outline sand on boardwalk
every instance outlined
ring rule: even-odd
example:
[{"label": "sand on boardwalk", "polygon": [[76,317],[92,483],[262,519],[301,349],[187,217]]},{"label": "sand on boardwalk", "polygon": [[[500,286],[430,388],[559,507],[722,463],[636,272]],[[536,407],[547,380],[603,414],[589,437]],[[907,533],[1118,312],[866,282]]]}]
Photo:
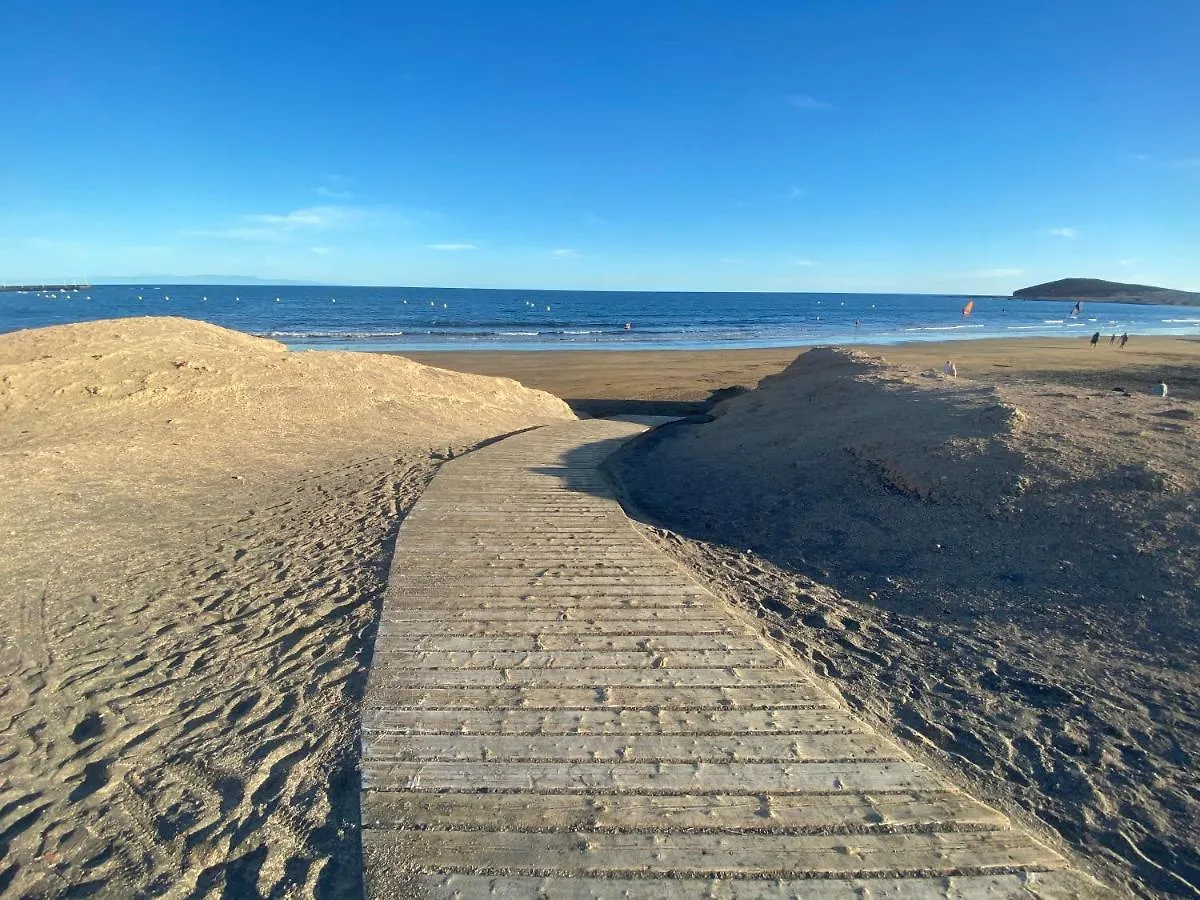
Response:
[{"label": "sand on boardwalk", "polygon": [[[1130,893],[1145,897],[1193,897],[1200,887],[1200,491],[1200,342],[1185,340],[1136,340],[1125,352],[1058,342],[978,342],[883,349],[891,365],[854,351],[812,350],[753,390],[716,405],[713,420],[674,424],[623,450],[609,464],[632,505],[658,526],[657,539],[729,600],[756,614],[769,636],[793,646],[858,709],[955,773],[975,791],[1038,828]],[[954,358],[960,378],[941,377],[945,359]],[[1168,399],[1152,393],[1159,380],[1169,383]]]},{"label": "sand on boardwalk", "polygon": [[446,455],[498,434],[575,417],[560,400],[509,381],[436,370],[401,358],[349,353],[290,353],[277,343],[182,319],[153,317],[64,326],[0,335],[0,622],[0,894],[8,896],[94,895],[352,896],[361,889],[358,820],[357,729],[366,666],[398,521]]}]

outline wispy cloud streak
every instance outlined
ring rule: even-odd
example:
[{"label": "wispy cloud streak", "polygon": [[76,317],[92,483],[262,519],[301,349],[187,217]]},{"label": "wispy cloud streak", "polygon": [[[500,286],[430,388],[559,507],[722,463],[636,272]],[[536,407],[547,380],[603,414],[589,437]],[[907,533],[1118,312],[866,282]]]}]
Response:
[{"label": "wispy cloud streak", "polygon": [[240,216],[237,224],[228,228],[188,231],[189,235],[264,242],[281,242],[327,231],[348,228],[366,215],[364,210],[353,207],[328,205],[308,207],[281,214],[273,213],[253,214]]},{"label": "wispy cloud streak", "polygon": [[340,175],[326,175],[323,179],[323,183],[317,187],[313,189],[316,194],[322,197],[334,199],[349,199],[352,195],[350,189],[351,179]]},{"label": "wispy cloud streak", "polygon": [[821,101],[810,95],[806,94],[792,94],[787,97],[789,104],[795,108],[808,111],[815,111],[833,109],[832,104]]}]

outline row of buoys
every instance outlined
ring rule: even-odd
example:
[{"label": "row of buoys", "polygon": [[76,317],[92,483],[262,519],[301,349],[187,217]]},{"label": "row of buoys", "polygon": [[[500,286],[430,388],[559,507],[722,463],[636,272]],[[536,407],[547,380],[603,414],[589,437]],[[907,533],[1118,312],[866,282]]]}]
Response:
[{"label": "row of buoys", "polygon": [[[138,295],[136,299],[140,302],[144,301],[144,295]],[[165,294],[162,299],[169,301],[171,296]],[[278,303],[281,302],[281,298],[276,296],[274,302]],[[240,303],[240,296],[235,296],[235,302]],[[207,301],[207,295],[201,297],[201,301]],[[335,303],[337,302],[336,298],[331,298],[331,303]],[[47,294],[43,296],[51,297],[56,296],[52,294]],[[85,299],[92,300],[91,296],[87,295]],[[407,303],[407,299],[403,302]]]}]

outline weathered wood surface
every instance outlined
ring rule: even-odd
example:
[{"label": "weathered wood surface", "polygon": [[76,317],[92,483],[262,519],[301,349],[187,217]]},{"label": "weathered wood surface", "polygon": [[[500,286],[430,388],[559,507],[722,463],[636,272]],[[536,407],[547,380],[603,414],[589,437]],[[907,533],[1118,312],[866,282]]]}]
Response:
[{"label": "weathered wood surface", "polygon": [[430,900],[548,900],[608,900],[612,898],[636,898],[640,900],[829,900],[924,900],[935,897],[945,900],[1093,900],[1099,895],[1095,884],[1066,870],[1043,872],[1023,871],[1018,874],[937,876],[902,878],[797,879],[793,878],[748,879],[675,877],[651,879],[493,876],[466,874],[411,875],[404,882],[404,889]]},{"label": "weathered wood surface", "polygon": [[962,793],[852,715],[811,673],[764,642],[756,632],[639,535],[614,499],[598,468],[601,459],[644,426],[609,420],[592,420],[523,433],[446,464],[401,528],[364,705],[362,822],[367,891],[373,898],[817,898],[1079,898],[1105,896],[1103,889],[1000,814]]}]

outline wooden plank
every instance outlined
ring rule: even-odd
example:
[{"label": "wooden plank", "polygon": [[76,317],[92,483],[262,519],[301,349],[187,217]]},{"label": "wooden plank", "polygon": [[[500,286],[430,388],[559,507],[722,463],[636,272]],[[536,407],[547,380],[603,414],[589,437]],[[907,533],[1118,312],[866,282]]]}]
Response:
[{"label": "wooden plank", "polygon": [[[486,519],[479,517],[461,517],[456,519],[426,520],[427,530],[437,530],[448,535],[458,534],[467,537],[472,537],[482,531],[495,530],[501,532],[504,538],[511,539],[515,537],[526,538],[595,536],[606,539],[613,538],[612,528],[599,519],[588,522],[555,522],[541,526],[518,523],[514,524],[501,517]],[[628,540],[622,536],[621,540]]]},{"label": "wooden plank", "polygon": [[364,706],[423,707],[468,709],[509,708],[544,709],[637,708],[650,709],[723,709],[754,708],[763,709],[825,707],[834,708],[838,705],[830,695],[814,686],[800,685],[784,688],[657,687],[653,688],[617,687],[613,688],[467,687],[396,687],[381,670],[371,669]]},{"label": "wooden plank", "polygon": [[[460,608],[448,603],[444,614],[439,617],[432,615],[430,610],[404,606],[402,596],[392,611],[382,619],[389,624],[434,622],[438,624],[451,624],[477,622],[497,623],[518,622],[527,623],[526,631],[530,630],[529,623],[572,621],[570,610],[551,607],[533,607],[526,609],[508,606],[493,608]],[[633,623],[678,624],[682,618],[677,608],[640,608],[632,607],[610,617],[626,625]],[[686,624],[701,623],[727,624],[728,616],[704,609],[690,610],[686,617]],[[606,610],[585,610],[578,613],[580,622],[605,617]]]},{"label": "wooden plank", "polygon": [[782,658],[763,647],[755,650],[708,650],[648,651],[559,650],[553,651],[513,650],[461,651],[418,651],[384,648],[375,653],[371,665],[389,668],[454,669],[507,668],[520,667],[536,669],[585,668],[651,668],[657,665],[665,665],[673,669],[725,667],[750,668],[779,668],[783,666]]},{"label": "wooden plank", "polygon": [[596,708],[575,710],[473,709],[368,709],[363,710],[363,729],[374,737],[374,733],[433,734],[589,734],[594,735],[683,734],[700,735],[849,733],[866,731],[865,725],[845,711],[837,709],[713,709],[700,711],[660,709],[653,710]]},{"label": "wooden plank", "polygon": [[[634,636],[639,639],[661,635],[688,635],[707,634],[732,636],[746,633],[744,626],[731,619],[706,618],[699,621],[689,620],[672,622],[638,621],[614,621],[612,616],[593,619],[544,620],[537,623],[536,632],[543,636],[564,635],[619,635]],[[476,635],[493,637],[506,635],[529,636],[532,630],[527,622],[515,621],[469,620],[445,621],[408,620],[390,621],[385,615],[378,629],[378,638],[404,637],[409,638],[425,635]]]},{"label": "wooden plank", "polygon": [[[647,596],[657,595],[684,598],[705,598],[707,605],[715,606],[701,589],[691,587],[681,581],[672,583],[667,580],[636,582],[632,579],[625,582],[594,582],[585,578],[546,577],[542,579],[468,579],[450,578],[436,586],[440,590],[452,595],[459,593],[477,597],[502,596],[521,596],[522,592],[529,593],[531,588],[540,588],[544,593],[557,592],[570,596],[588,597]],[[400,597],[409,594],[419,596],[424,592],[420,586],[397,583],[396,590]]]},{"label": "wooden plank", "polygon": [[561,513],[551,516],[544,514],[525,516],[510,513],[496,512],[492,513],[450,513],[424,516],[421,524],[448,531],[464,531],[475,532],[487,529],[501,530],[508,534],[580,533],[587,532],[608,535],[613,530],[608,515],[578,515]]},{"label": "wooden plank", "polygon": [[384,667],[374,668],[375,686],[385,690],[388,686],[452,688],[459,685],[468,687],[517,686],[610,688],[660,686],[668,688],[705,687],[755,688],[769,685],[781,691],[812,691],[813,683],[793,667],[769,668],[646,668],[552,669],[516,667],[504,669],[427,669]]},{"label": "wooden plank", "polygon": [[768,761],[791,762],[841,760],[898,760],[907,758],[900,748],[871,734],[761,735],[625,735],[599,736],[594,734],[530,736],[496,735],[409,735],[377,733],[373,738],[373,759],[380,761],[472,761],[481,760],[522,761],[531,760],[577,762],[697,762]]},{"label": "wooden plank", "polygon": [[532,533],[524,530],[518,533],[501,530],[459,530],[425,527],[408,542],[409,547],[427,547],[438,552],[444,552],[448,549],[441,542],[450,541],[482,547],[492,546],[509,549],[529,544],[535,547],[540,544],[549,546],[562,545],[575,545],[576,549],[584,549],[595,546],[612,550],[625,549],[631,553],[641,555],[647,552],[646,541],[635,532],[604,530],[586,535],[586,542],[581,538],[579,529],[562,529]]},{"label": "wooden plank", "polygon": [[436,533],[414,538],[410,544],[410,548],[455,552],[488,558],[498,554],[527,550],[532,553],[549,555],[553,553],[572,554],[594,552],[598,555],[606,554],[628,559],[646,551],[641,540],[597,536],[549,535],[506,535],[490,534],[485,536],[455,533]]},{"label": "wooden plank", "polygon": [[[769,876],[801,871],[816,876],[858,875],[951,874],[1030,866],[1057,868],[1063,863],[1060,857],[1020,833],[1007,831],[830,835],[784,834],[689,834],[585,832],[563,833],[416,830],[402,832],[415,864],[427,871],[481,870],[512,874],[536,873],[699,876],[715,874]],[[363,829],[364,850],[388,847],[390,836],[381,829]]]},{"label": "wooden plank", "polygon": [[387,636],[395,638],[410,637],[408,641],[378,642],[376,649],[376,657],[389,652],[392,647],[408,650],[422,650],[446,652],[481,652],[532,651],[583,652],[589,651],[708,652],[715,654],[766,649],[759,638],[747,630],[723,635],[708,633],[675,633],[648,635],[574,635],[532,634],[527,631],[504,635],[428,635],[424,636],[404,635],[391,626],[384,626],[391,629]]},{"label": "wooden plank", "polygon": [[475,578],[489,576],[512,578],[540,577],[546,575],[584,577],[608,580],[630,578],[678,579],[680,575],[659,563],[646,563],[630,560],[615,560],[606,565],[593,560],[575,562],[559,559],[517,564],[509,560],[499,560],[485,555],[473,559],[437,561],[431,564],[426,556],[421,565],[407,565],[397,572],[396,585],[424,579],[443,580],[450,578]]},{"label": "wooden plank", "polygon": [[1095,882],[1066,871],[1032,872],[1013,874],[958,875],[929,878],[731,878],[617,878],[497,876],[454,873],[413,877],[426,900],[618,900],[794,900],[867,900],[874,897],[895,900],[1098,900],[1115,896]]},{"label": "wooden plank", "polygon": [[594,569],[601,573],[611,570],[632,565],[638,568],[650,568],[644,561],[626,550],[619,549],[611,552],[598,552],[590,548],[571,551],[560,549],[536,551],[526,547],[520,552],[511,549],[477,553],[464,561],[461,554],[453,552],[442,554],[429,550],[416,551],[412,548],[407,548],[394,556],[394,565],[403,572],[414,566],[431,569],[439,566],[448,572],[465,563],[472,568],[511,566],[519,562],[529,568],[540,566],[557,566],[573,568],[584,572]]},{"label": "wooden plank", "polygon": [[1010,825],[1003,815],[964,795],[956,793],[849,794],[818,798],[802,795],[741,796],[692,794],[652,795],[620,794],[492,794],[372,791],[365,797],[362,815],[364,828],[429,827],[442,829],[493,830],[501,823],[506,830],[606,830],[635,831],[651,827],[661,831],[840,831],[887,830],[899,828],[940,828],[1005,829]]},{"label": "wooden plank", "polygon": [[762,763],[534,763],[491,761],[461,762],[430,762],[380,761],[373,756],[362,763],[363,785],[373,790],[395,789],[433,791],[634,792],[674,793],[715,791],[730,794],[872,792],[881,791],[942,791],[944,786],[925,768],[910,762]]},{"label": "wooden plank", "polygon": [[[644,541],[637,546],[630,541],[622,541],[639,548],[635,553],[623,553],[618,549],[598,553],[594,547],[583,548],[573,553],[563,553],[533,550],[529,548],[504,550],[481,554],[474,558],[502,563],[531,566],[539,563],[571,565],[594,565],[609,566],[632,562],[641,565],[649,564]],[[451,567],[463,562],[461,556],[452,551],[440,549],[435,545],[428,548],[417,548],[415,544],[408,542],[395,549],[394,559],[402,571],[412,566],[434,567],[439,565]],[[669,567],[676,564],[662,558],[654,560],[657,564]]]},{"label": "wooden plank", "polygon": [[622,591],[612,594],[607,591],[608,586],[651,585],[673,585],[673,590],[647,590],[642,596],[655,596],[659,595],[689,597],[695,601],[715,606],[719,605],[710,595],[681,581],[664,578],[661,574],[622,574],[615,572],[590,572],[584,568],[574,571],[551,573],[534,569],[517,573],[484,565],[465,567],[456,572],[399,579],[393,581],[393,590],[416,595],[433,592],[443,588],[470,589],[478,586],[490,588],[502,587],[525,588],[531,584],[551,587],[562,593],[597,597],[627,595],[630,591]]},{"label": "wooden plank", "polygon": [[552,586],[538,585],[480,596],[469,589],[451,584],[441,591],[398,592],[396,600],[398,610],[412,618],[427,618],[438,611],[504,610],[506,614],[541,610],[561,614],[564,610],[571,614],[618,615],[625,610],[643,609],[664,611],[676,617],[702,612],[726,618],[728,614],[700,598],[686,595],[643,595],[631,594],[611,595],[595,594],[584,591],[564,591]]}]

